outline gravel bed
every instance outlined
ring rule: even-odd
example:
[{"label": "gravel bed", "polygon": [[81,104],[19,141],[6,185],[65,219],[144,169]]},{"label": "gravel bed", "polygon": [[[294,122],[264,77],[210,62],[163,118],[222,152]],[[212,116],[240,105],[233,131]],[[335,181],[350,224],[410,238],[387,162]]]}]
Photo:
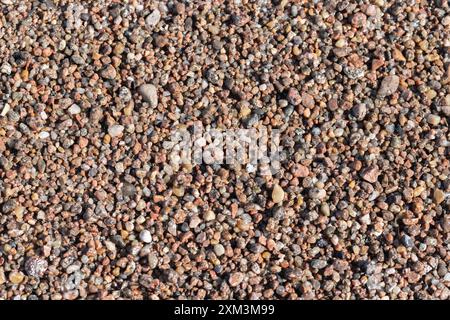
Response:
[{"label": "gravel bed", "polygon": [[[450,130],[450,3],[445,0],[270,1],[266,0],[193,1],[95,0],[0,0],[0,299],[440,299],[450,298],[450,185],[449,172]],[[174,165],[165,145],[180,128],[191,127],[193,123],[222,130],[261,129],[280,132],[280,169],[272,174],[262,174],[259,167],[240,163]]]}]

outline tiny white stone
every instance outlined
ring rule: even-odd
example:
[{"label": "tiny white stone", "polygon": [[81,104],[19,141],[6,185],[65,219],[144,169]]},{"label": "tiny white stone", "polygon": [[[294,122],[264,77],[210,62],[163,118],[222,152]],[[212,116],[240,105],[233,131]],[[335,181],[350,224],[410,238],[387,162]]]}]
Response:
[{"label": "tiny white stone", "polygon": [[145,21],[147,26],[152,27],[156,26],[160,20],[161,16],[160,11],[157,9],[156,9],[146,17]]},{"label": "tiny white stone", "polygon": [[126,170],[124,170],[124,166],[122,162],[120,162],[116,164],[115,167],[115,168],[118,173],[122,173]]},{"label": "tiny white stone", "polygon": [[68,109],[70,110],[68,110],[70,114],[75,115],[80,113],[81,112],[81,108],[76,104],[74,104]]},{"label": "tiny white stone", "polygon": [[214,245],[214,251],[217,256],[221,256],[225,253],[225,249],[222,244],[218,244]]},{"label": "tiny white stone", "polygon": [[46,120],[48,117],[45,111],[41,111],[40,114],[40,116],[42,120]]},{"label": "tiny white stone", "polygon": [[12,71],[12,68],[10,64],[6,62],[5,62],[0,69],[0,72],[5,74],[10,75]]},{"label": "tiny white stone", "polygon": [[195,141],[196,146],[203,147],[206,145],[206,139],[203,137],[201,137]]},{"label": "tiny white stone", "polygon": [[140,240],[145,243],[151,243],[152,241],[152,239],[150,231],[146,230],[142,230],[139,235]]},{"label": "tiny white stone", "polygon": [[108,132],[111,137],[116,137],[121,135],[124,129],[124,126],[115,124],[116,125],[113,125],[108,128]]},{"label": "tiny white stone", "polygon": [[211,221],[215,219],[216,217],[215,213],[211,210],[208,210],[204,215],[204,217],[203,217],[205,221]]},{"label": "tiny white stone", "polygon": [[446,281],[450,282],[450,273],[447,273],[444,277],[444,281]]},{"label": "tiny white stone", "polygon": [[360,219],[360,221],[366,225],[370,225],[371,223],[371,219],[369,214],[367,214],[363,216]]},{"label": "tiny white stone", "polygon": [[64,39],[60,41],[58,48],[60,51],[64,50],[66,47],[66,42]]},{"label": "tiny white stone", "polygon": [[116,245],[112,242],[107,240],[106,242],[105,240],[105,245],[107,249],[113,252],[116,252]]},{"label": "tiny white stone", "polygon": [[10,107],[8,103],[7,102],[4,106],[0,115],[2,116],[6,116],[6,114],[10,111]]},{"label": "tiny white stone", "polygon": [[158,94],[157,89],[154,85],[150,84],[144,84],[139,87],[138,91],[142,97],[144,101],[145,101],[149,103],[152,108],[157,107],[158,103]]},{"label": "tiny white stone", "polygon": [[49,137],[50,135],[50,133],[46,131],[43,131],[39,133],[40,140],[41,139],[45,139]]},{"label": "tiny white stone", "polygon": [[338,128],[334,130],[334,133],[335,137],[341,137],[343,135],[344,131],[344,129],[340,128]]}]

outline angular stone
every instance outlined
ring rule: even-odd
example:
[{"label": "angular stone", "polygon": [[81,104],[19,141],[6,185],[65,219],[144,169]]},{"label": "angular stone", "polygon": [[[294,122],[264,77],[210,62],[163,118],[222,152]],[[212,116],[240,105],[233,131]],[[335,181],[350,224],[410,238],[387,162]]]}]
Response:
[{"label": "angular stone", "polygon": [[154,9],[145,19],[145,22],[148,27],[153,27],[157,25],[161,18],[161,14],[159,10],[158,9]]},{"label": "angular stone", "polygon": [[369,166],[361,172],[361,177],[368,182],[373,183],[375,183],[377,180],[379,175],[379,171],[377,167],[373,166]]},{"label": "angular stone", "polygon": [[150,103],[151,107],[156,107],[158,104],[158,97],[157,90],[155,86],[151,84],[144,84],[139,87],[138,91],[142,97],[144,101]]},{"label": "angular stone", "polygon": [[115,124],[115,125],[110,126],[108,130],[108,134],[112,137],[117,137],[123,134],[124,126]]}]

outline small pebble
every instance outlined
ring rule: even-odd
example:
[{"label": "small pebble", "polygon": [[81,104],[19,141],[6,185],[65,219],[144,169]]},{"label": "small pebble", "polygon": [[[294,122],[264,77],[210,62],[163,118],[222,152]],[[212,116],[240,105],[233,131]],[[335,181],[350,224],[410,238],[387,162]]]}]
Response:
[{"label": "small pebble", "polygon": [[157,90],[155,86],[151,84],[144,84],[139,87],[139,90],[138,90],[142,97],[144,101],[149,102],[151,106],[152,107],[156,107],[158,104],[158,97]]},{"label": "small pebble", "polygon": [[367,111],[366,106],[365,104],[356,104],[352,109],[352,114],[359,120],[365,119],[364,118],[365,116]]},{"label": "small pebble", "polygon": [[151,243],[152,241],[152,237],[150,231],[146,230],[142,230],[139,235],[139,238],[142,242],[147,243]]},{"label": "small pebble", "polygon": [[445,193],[441,190],[436,188],[433,194],[433,199],[434,203],[439,204],[441,204],[445,199]]},{"label": "small pebble", "polygon": [[109,65],[103,69],[100,74],[103,78],[110,80],[115,79],[117,75],[117,71],[116,70],[112,65]]},{"label": "small pebble", "polygon": [[148,27],[153,27],[157,25],[161,18],[161,14],[159,10],[157,9],[155,9],[146,17],[145,22]]},{"label": "small pebble", "polygon": [[208,222],[211,221],[215,220],[216,216],[214,212],[211,210],[207,210],[204,215],[204,220]]},{"label": "small pebble", "polygon": [[279,203],[283,202],[285,194],[284,190],[277,184],[276,184],[273,189],[272,194],[272,201],[275,203]]},{"label": "small pebble", "polygon": [[323,189],[317,188],[313,188],[309,190],[309,195],[312,199],[316,199],[320,200],[325,198],[326,196],[326,191]]},{"label": "small pebble", "polygon": [[9,111],[10,111],[10,107],[9,104],[5,104],[2,109],[1,114],[0,112],[0,116],[6,116]]},{"label": "small pebble", "polygon": [[240,272],[235,272],[231,274],[228,280],[229,283],[231,287],[235,287],[239,285],[244,279],[244,274]]},{"label": "small pebble", "polygon": [[39,134],[39,138],[42,139],[46,139],[50,137],[50,133],[46,131],[41,131]]},{"label": "small pebble", "polygon": [[326,215],[324,216],[329,216],[330,214],[330,209],[328,204],[326,203],[322,203],[320,209],[321,214]]},{"label": "small pebble", "polygon": [[427,116],[427,122],[432,125],[435,126],[439,125],[439,124],[441,120],[440,116],[432,114],[431,114]]},{"label": "small pebble", "polygon": [[378,90],[378,96],[383,97],[391,95],[397,91],[400,82],[400,78],[396,75],[389,75],[383,79],[380,86]]},{"label": "small pebble", "polygon": [[311,267],[317,269],[322,269],[326,267],[327,266],[327,262],[324,260],[319,259],[315,259],[311,261]]},{"label": "small pebble", "polygon": [[224,249],[223,245],[219,244],[215,244],[217,245],[214,245],[214,251],[216,255],[220,257],[221,256],[225,253],[225,249]]},{"label": "small pebble", "polygon": [[41,258],[37,257],[31,257],[26,261],[25,266],[25,270],[26,272],[29,276],[38,278],[43,276],[48,267],[48,265],[47,261]]},{"label": "small pebble", "polygon": [[293,88],[290,88],[288,92],[287,99],[289,103],[295,106],[299,105],[301,102],[301,97],[297,89]]},{"label": "small pebble", "polygon": [[73,115],[79,114],[81,111],[80,107],[78,105],[74,104],[69,108],[69,113]]},{"label": "small pebble", "polygon": [[408,248],[412,248],[414,246],[414,242],[412,238],[411,237],[407,235],[403,235],[401,238],[402,243]]},{"label": "small pebble", "polygon": [[21,283],[24,279],[24,274],[21,272],[12,271],[11,273],[10,271],[9,278],[8,276],[10,282],[13,284],[17,285]]},{"label": "small pebble", "polygon": [[380,174],[378,168],[374,166],[370,166],[370,167],[363,169],[363,171],[361,173],[361,177],[368,182],[373,183],[377,182],[379,174]]},{"label": "small pebble", "polygon": [[122,135],[124,128],[124,126],[115,124],[115,125],[110,126],[108,129],[108,134],[112,137],[117,137]]},{"label": "small pebble", "polygon": [[155,269],[158,265],[158,258],[154,253],[150,253],[148,256],[148,264],[150,268],[151,269]]}]

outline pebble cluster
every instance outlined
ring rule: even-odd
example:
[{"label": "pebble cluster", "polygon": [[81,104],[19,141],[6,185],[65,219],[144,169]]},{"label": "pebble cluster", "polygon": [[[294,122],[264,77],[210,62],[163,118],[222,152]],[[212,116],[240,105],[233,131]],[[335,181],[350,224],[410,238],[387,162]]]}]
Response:
[{"label": "pebble cluster", "polygon": [[[231,0],[195,1],[93,0],[0,0],[0,299],[450,299],[450,182],[449,178],[450,56],[450,8],[447,0],[328,0]],[[178,126],[188,124],[200,120],[205,127],[226,129],[263,127],[280,130],[283,154],[280,171],[271,176],[246,171],[245,165],[186,165],[177,171],[170,167],[163,144]]]}]

